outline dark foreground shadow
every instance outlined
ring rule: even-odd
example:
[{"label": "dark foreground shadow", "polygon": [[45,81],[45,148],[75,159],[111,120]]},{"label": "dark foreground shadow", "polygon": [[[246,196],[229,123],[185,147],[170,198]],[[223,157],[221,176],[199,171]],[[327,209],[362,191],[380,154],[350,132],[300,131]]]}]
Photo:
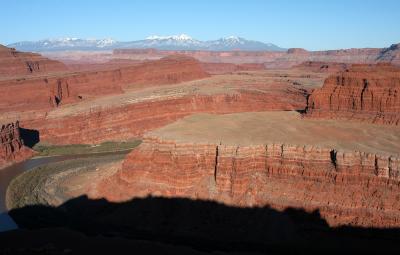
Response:
[{"label": "dark foreground shadow", "polygon": [[258,208],[239,208],[208,201],[197,201],[186,199],[149,198],[137,199],[122,203],[111,203],[104,200],[89,200],[86,196],[70,200],[57,208],[42,206],[31,206],[13,210],[9,214],[23,230],[0,233],[0,251],[16,251],[25,247],[32,253],[32,249],[47,249],[46,254],[67,249],[72,253],[87,252],[103,252],[117,244],[113,251],[127,247],[135,248],[135,254],[151,254],[155,253],[170,254],[201,254],[213,252],[230,253],[234,252],[279,254],[286,253],[319,253],[323,254],[350,253],[361,253],[366,254],[388,252],[400,252],[400,229],[372,229],[348,227],[330,228],[317,211],[310,213],[296,209],[278,211],[268,207]]},{"label": "dark foreground shadow", "polygon": [[22,140],[23,138],[24,145],[31,148],[35,145],[40,142],[40,138],[39,131],[33,129],[29,129],[21,128],[20,126],[20,133]]}]

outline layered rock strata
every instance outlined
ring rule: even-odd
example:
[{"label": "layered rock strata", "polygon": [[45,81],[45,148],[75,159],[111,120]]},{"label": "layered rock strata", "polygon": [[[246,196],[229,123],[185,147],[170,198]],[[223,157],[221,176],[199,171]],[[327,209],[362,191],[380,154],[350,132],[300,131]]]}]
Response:
[{"label": "layered rock strata", "polygon": [[12,162],[16,162],[24,160],[32,156],[34,151],[24,146],[24,144],[20,134],[19,122],[17,122],[5,124],[1,125],[0,134],[0,168],[2,168],[12,163]]},{"label": "layered rock strata", "polygon": [[373,48],[347,49],[320,51],[309,51],[299,48],[295,48],[289,49],[285,52],[251,51],[175,51],[148,49],[141,50],[135,49],[117,49],[113,51],[113,56],[119,58],[138,59],[138,60],[159,58],[171,54],[181,54],[193,57],[203,62],[226,63],[242,64],[245,63],[259,63],[263,64],[268,68],[289,68],[307,61],[320,62],[355,63],[372,64],[374,63],[389,62],[399,66],[400,62],[399,44],[395,44],[387,48]]},{"label": "layered rock strata", "polygon": [[332,118],[341,118],[387,124],[400,125],[400,68],[385,64],[379,64],[377,65],[355,65],[351,68],[331,76],[325,80],[323,87],[314,91],[308,99],[307,116],[313,117]]},{"label": "layered rock strata", "polygon": [[298,207],[310,210],[319,209],[323,217],[332,225],[350,224],[360,226],[391,227],[400,225],[400,203],[398,197],[400,189],[400,158],[356,151],[350,152],[314,146],[303,146],[284,144],[264,144],[249,146],[242,146],[201,143],[186,143],[164,140],[149,136],[144,141],[139,148],[128,155],[121,170],[111,178],[106,178],[98,187],[99,193],[114,201],[118,201],[150,195],[172,197],[186,197],[194,199],[210,199],[237,206],[256,206],[271,205],[279,210],[288,207]]},{"label": "layered rock strata", "polygon": [[40,118],[23,122],[23,126],[39,130],[41,139],[43,141],[55,144],[97,143],[109,140],[123,140],[130,139],[141,136],[146,132],[166,125],[193,113],[215,113],[222,114],[226,113],[277,110],[295,110],[300,109],[305,106],[306,99],[301,90],[292,89],[279,94],[257,91],[238,91],[234,93],[215,94],[207,95],[202,94],[186,95],[179,95],[171,97],[162,97],[161,99],[145,100],[115,107],[108,107],[96,109],[94,108],[87,112],[62,116],[58,116],[45,118]]},{"label": "layered rock strata", "polygon": [[280,210],[290,207],[302,208],[308,211],[319,210],[330,225],[344,225],[348,224],[367,227],[400,227],[400,201],[398,195],[400,191],[400,133],[398,127],[343,121],[319,120],[304,119],[298,112],[280,112],[240,113],[223,115],[201,114],[191,115],[173,123],[145,134],[142,144],[127,156],[121,169],[111,177],[100,181],[95,195],[115,201],[127,200],[133,197],[142,197],[148,195],[213,200],[236,206],[250,207],[268,205]]}]

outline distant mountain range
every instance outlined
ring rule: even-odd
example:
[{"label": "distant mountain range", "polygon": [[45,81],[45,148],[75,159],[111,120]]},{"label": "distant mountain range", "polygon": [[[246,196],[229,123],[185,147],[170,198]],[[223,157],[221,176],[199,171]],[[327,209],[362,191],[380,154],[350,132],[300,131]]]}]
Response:
[{"label": "distant mountain range", "polygon": [[285,51],[285,49],[271,43],[265,43],[257,41],[249,40],[240,37],[232,36],[227,37],[216,40],[204,41],[197,40],[185,34],[180,35],[166,36],[152,36],[148,37],[143,40],[132,41],[126,42],[116,41],[112,39],[89,39],[69,38],[49,39],[37,41],[24,41],[6,45],[21,51],[39,52],[50,51],[83,50],[110,50],[118,48],[135,48],[139,49],[148,48],[153,48],[161,50],[199,50],[222,51],[242,50],[243,51]]}]

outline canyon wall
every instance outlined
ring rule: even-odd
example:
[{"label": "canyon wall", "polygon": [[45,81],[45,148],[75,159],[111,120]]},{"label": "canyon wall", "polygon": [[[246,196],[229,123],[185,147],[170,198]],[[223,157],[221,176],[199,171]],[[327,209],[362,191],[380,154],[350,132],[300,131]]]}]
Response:
[{"label": "canyon wall", "polygon": [[49,116],[45,119],[41,118],[21,122],[21,126],[37,129],[40,133],[41,141],[57,144],[92,143],[97,143],[109,140],[124,140],[138,137],[148,131],[168,124],[190,114],[203,112],[220,114],[224,113],[277,110],[293,110],[305,108],[306,103],[306,99],[303,91],[292,88],[284,91],[280,94],[268,93],[257,91],[238,91],[232,94],[218,94],[206,95],[198,94],[163,98],[160,100],[151,100],[114,107],[94,108],[88,112],[67,116]]},{"label": "canyon wall", "polygon": [[67,67],[63,63],[43,57],[39,54],[23,52],[16,51],[15,49],[6,47],[0,44],[0,77],[14,76],[21,75],[28,75],[44,73],[58,72],[67,70]]},{"label": "canyon wall", "polygon": [[172,54],[181,54],[193,57],[203,62],[226,63],[242,64],[245,63],[259,63],[264,64],[266,68],[289,68],[307,61],[320,62],[355,63],[360,63],[369,64],[383,62],[389,62],[395,65],[400,65],[400,52],[399,43],[386,48],[372,48],[350,49],[319,51],[308,51],[303,49],[297,48],[290,49],[286,52],[249,51],[173,51],[149,49],[117,49],[113,51],[113,56],[118,58],[137,59],[153,59]]},{"label": "canyon wall", "polygon": [[0,92],[1,96],[0,107],[1,111],[18,111],[44,109],[50,109],[60,105],[79,101],[93,96],[109,94],[122,92],[120,81],[121,79],[121,73],[118,71],[105,71],[101,72],[93,72],[56,76],[28,78],[24,78],[0,81]]},{"label": "canyon wall", "polygon": [[306,116],[310,117],[327,118],[340,118],[386,124],[400,125],[400,68],[385,64],[379,64],[377,65],[353,65],[350,69],[331,76],[325,80],[323,87],[314,91],[309,98]]},{"label": "canyon wall", "polygon": [[17,120],[17,122],[5,124],[1,125],[0,134],[0,142],[1,140],[0,149],[0,168],[2,168],[13,162],[16,162],[24,160],[32,156],[34,151],[24,146],[24,141],[21,139],[19,123]]},{"label": "canyon wall", "polygon": [[275,208],[299,207],[310,211],[318,209],[330,225],[344,225],[348,224],[360,226],[391,227],[400,226],[400,203],[398,197],[400,189],[400,159],[389,155],[370,154],[357,151],[350,152],[340,151],[330,148],[321,148],[314,146],[302,146],[283,144],[264,144],[249,146],[238,146],[218,144],[189,144],[163,140],[157,137],[146,136],[142,144],[128,155],[124,162],[122,169],[110,178],[104,179],[97,187],[97,193],[113,201],[118,201],[150,195],[172,197],[187,197],[193,199],[209,199],[237,206],[257,206],[270,205]]},{"label": "canyon wall", "polygon": [[1,111],[17,111],[41,109],[50,109],[61,105],[84,100],[88,98],[104,95],[119,93],[125,88],[134,88],[164,84],[171,84],[208,77],[208,75],[202,68],[199,62],[191,58],[183,56],[170,56],[159,60],[146,62],[139,65],[127,66],[112,70],[92,71],[73,73],[60,75],[13,79],[0,81],[0,107]]}]

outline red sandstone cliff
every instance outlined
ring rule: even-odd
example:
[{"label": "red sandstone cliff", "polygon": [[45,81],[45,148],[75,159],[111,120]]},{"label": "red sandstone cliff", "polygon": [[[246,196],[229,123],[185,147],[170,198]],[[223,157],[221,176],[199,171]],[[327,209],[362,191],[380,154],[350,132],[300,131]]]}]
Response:
[{"label": "red sandstone cliff", "polygon": [[354,65],[350,69],[331,76],[327,78],[322,88],[315,90],[308,99],[307,116],[313,117],[334,118],[341,118],[365,121],[377,123],[400,125],[400,68],[385,64],[379,64],[377,65]]},{"label": "red sandstone cliff", "polygon": [[0,77],[35,74],[40,73],[46,73],[64,71],[68,70],[66,66],[60,62],[56,61],[43,57],[39,54],[22,52],[17,51],[12,48],[8,48],[0,44]]},{"label": "red sandstone cliff", "polygon": [[41,109],[49,109],[62,104],[79,101],[88,97],[122,92],[121,84],[119,82],[121,78],[120,72],[116,71],[104,71],[102,72],[96,72],[78,73],[66,75],[43,77],[26,78],[0,81],[0,107],[1,111],[19,111]]},{"label": "red sandstone cliff", "polygon": [[195,60],[194,58],[181,55],[171,55],[158,60],[145,62],[141,64],[130,67],[121,68],[121,73],[123,77],[125,87],[137,87],[143,85],[152,85],[171,84],[204,78],[209,76],[203,69],[199,61]]},{"label": "red sandstone cliff", "polygon": [[20,135],[19,121],[14,123],[12,123],[1,125],[0,134],[0,168],[4,167],[13,162],[16,162],[24,160],[32,156],[33,155],[33,151],[26,147],[25,147]]},{"label": "red sandstone cliff", "polygon": [[155,137],[146,137],[141,145],[127,156],[122,169],[111,178],[105,179],[98,187],[100,193],[109,199],[119,201],[139,196],[156,195],[171,197],[183,197],[209,199],[239,206],[260,206],[268,204],[279,209],[290,207],[301,207],[309,210],[320,209],[322,215],[332,225],[348,224],[362,226],[372,226],[379,227],[400,226],[400,203],[398,197],[400,190],[400,159],[392,156],[377,155],[360,152],[345,152],[327,148],[279,144],[274,144],[247,146],[234,146],[211,144],[186,144],[160,140]]},{"label": "red sandstone cliff", "polygon": [[202,68],[199,62],[192,58],[184,56],[171,56],[155,61],[150,61],[137,65],[123,67],[112,70],[92,71],[64,74],[60,75],[13,79],[0,81],[0,111],[4,112],[13,110],[18,111],[40,109],[49,109],[60,105],[83,100],[91,97],[117,93],[121,93],[123,88],[134,88],[164,84],[171,84],[208,77],[208,75]]}]

